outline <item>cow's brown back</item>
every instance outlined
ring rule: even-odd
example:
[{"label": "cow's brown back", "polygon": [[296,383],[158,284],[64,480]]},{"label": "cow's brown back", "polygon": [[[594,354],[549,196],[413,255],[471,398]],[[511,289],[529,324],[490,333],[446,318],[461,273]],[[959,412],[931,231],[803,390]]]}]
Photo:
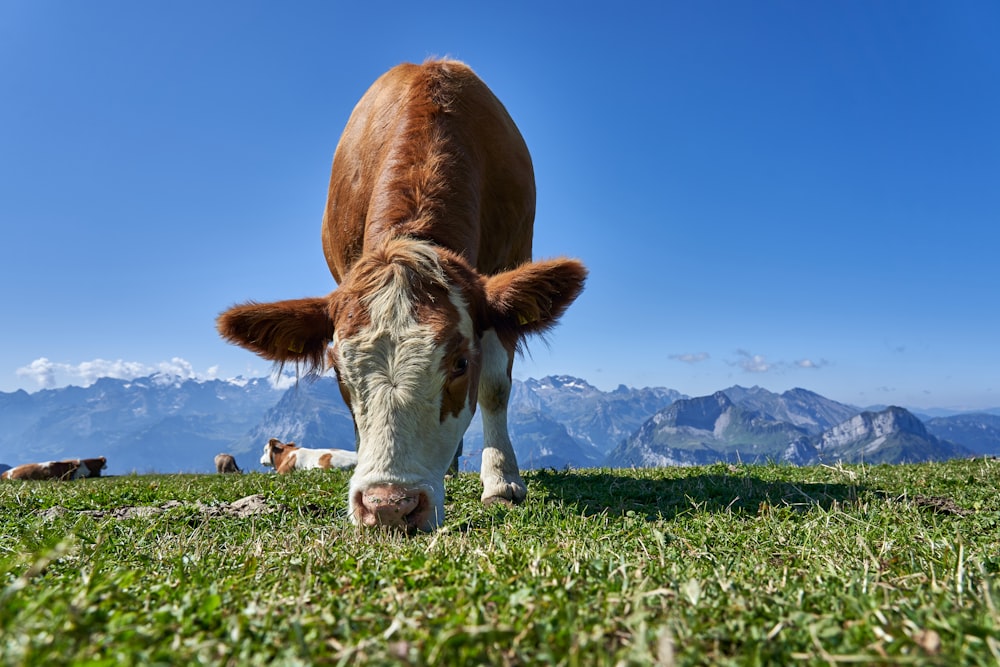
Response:
[{"label": "cow's brown back", "polygon": [[530,260],[535,203],[534,175],[529,153],[522,136],[502,104],[468,66],[456,61],[430,61],[422,65],[406,64],[397,66],[378,79],[355,107],[340,140],[334,158],[322,232],[324,253],[334,278],[340,282],[359,257],[388,238],[406,236],[428,240],[463,255],[481,274],[490,275]]},{"label": "cow's brown back", "polygon": [[53,461],[42,463],[31,463],[19,465],[4,472],[1,479],[18,480],[66,480],[73,479],[76,475],[80,466],[79,460],[68,460],[66,461]]}]

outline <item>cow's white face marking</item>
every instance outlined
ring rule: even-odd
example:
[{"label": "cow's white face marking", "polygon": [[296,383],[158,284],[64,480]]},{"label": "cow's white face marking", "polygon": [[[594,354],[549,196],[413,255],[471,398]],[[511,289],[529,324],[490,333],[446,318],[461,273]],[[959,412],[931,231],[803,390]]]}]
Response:
[{"label": "cow's white face marking", "polygon": [[260,459],[260,465],[267,467],[275,467],[274,458],[274,439],[264,444],[262,455]]},{"label": "cow's white face marking", "polygon": [[358,461],[350,486],[351,516],[357,519],[360,500],[377,505],[381,500],[363,496],[368,488],[385,486],[406,491],[405,495],[426,494],[430,507],[429,523],[418,527],[429,530],[440,525],[444,515],[444,477],[473,414],[475,391],[449,392],[450,384],[468,373],[470,382],[477,382],[478,350],[473,324],[466,301],[454,286],[448,286],[435,260],[436,278],[447,290],[448,304],[436,304],[435,313],[446,311],[452,316],[420,322],[409,283],[398,279],[364,300],[370,324],[344,338],[333,336],[332,357],[342,389],[349,402],[357,430]]}]

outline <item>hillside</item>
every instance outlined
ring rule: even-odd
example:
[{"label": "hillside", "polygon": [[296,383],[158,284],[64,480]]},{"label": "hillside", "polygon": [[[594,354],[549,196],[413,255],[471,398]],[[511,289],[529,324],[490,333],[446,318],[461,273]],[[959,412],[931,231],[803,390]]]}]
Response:
[{"label": "hillside", "polygon": [[346,517],[349,472],[316,470],[290,474],[124,476],[68,482],[0,482],[0,660],[0,664],[33,667],[66,665],[593,665],[597,667],[624,665],[994,665],[1000,633],[997,528],[1000,506],[996,485],[1000,462],[982,459],[895,466],[786,466],[730,464],[693,467],[525,471],[528,499],[520,507],[482,506],[478,476],[464,472],[448,480],[445,523],[440,532],[408,538],[355,528]]}]

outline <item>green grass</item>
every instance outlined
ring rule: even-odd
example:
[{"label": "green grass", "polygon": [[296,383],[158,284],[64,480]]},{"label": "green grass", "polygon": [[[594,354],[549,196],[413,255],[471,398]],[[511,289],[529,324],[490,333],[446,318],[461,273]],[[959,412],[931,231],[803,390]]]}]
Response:
[{"label": "green grass", "polygon": [[[526,473],[530,499],[521,507],[480,506],[478,476],[464,474],[448,482],[448,518],[442,531],[413,538],[356,529],[345,519],[347,473],[137,476],[58,483],[0,483],[0,665],[484,664],[609,665],[620,664],[735,665],[856,663],[942,665],[995,665],[1000,658],[1000,497],[1000,462],[981,459],[940,464],[836,467],[737,466],[628,470],[538,471]],[[239,518],[204,511],[252,494],[263,494],[274,513]],[[181,500],[158,514],[116,519],[110,509],[159,505]]]}]

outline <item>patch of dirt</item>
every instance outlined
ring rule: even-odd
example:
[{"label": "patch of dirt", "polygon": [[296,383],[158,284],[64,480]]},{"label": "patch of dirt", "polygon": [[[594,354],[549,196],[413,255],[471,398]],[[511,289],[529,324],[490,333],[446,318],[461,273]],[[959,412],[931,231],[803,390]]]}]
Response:
[{"label": "patch of dirt", "polygon": [[918,496],[914,496],[913,500],[916,505],[921,508],[927,508],[938,514],[944,514],[960,516],[966,516],[974,513],[974,511],[959,506],[953,499],[946,497]]},{"label": "patch of dirt", "polygon": [[263,494],[255,494],[232,502],[209,505],[199,502],[170,501],[157,506],[126,506],[105,510],[71,510],[57,505],[38,513],[41,518],[48,519],[73,514],[92,517],[96,519],[119,519],[140,518],[158,515],[177,508],[195,508],[199,514],[207,518],[231,516],[241,518],[264,515],[288,509],[282,505],[270,505]]}]

